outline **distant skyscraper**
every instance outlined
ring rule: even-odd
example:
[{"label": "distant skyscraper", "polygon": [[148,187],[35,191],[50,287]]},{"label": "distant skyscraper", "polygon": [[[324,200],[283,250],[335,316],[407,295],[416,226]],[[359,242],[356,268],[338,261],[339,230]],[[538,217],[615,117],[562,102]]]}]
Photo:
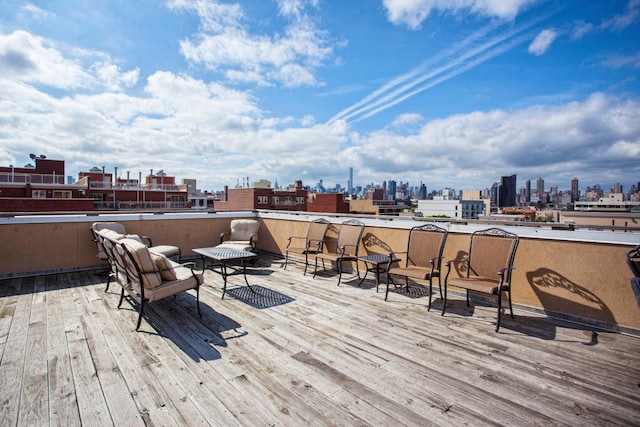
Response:
[{"label": "distant skyscraper", "polygon": [[616,183],[613,188],[613,192],[616,193],[623,193],[623,188],[622,184],[618,183]]},{"label": "distant skyscraper", "polygon": [[538,178],[536,184],[536,190],[538,194],[538,197],[542,197],[542,193],[544,192],[544,179],[542,178]]},{"label": "distant skyscraper", "polygon": [[396,192],[396,188],[397,184],[395,180],[391,180],[388,182],[387,191],[388,191],[387,194],[389,200],[391,200],[395,199]]},{"label": "distant skyscraper", "polygon": [[525,196],[526,200],[524,200],[528,203],[531,202],[531,182],[530,180],[526,180],[526,184],[525,186],[526,188],[526,192]]},{"label": "distant skyscraper", "polygon": [[350,167],[349,170],[348,189],[348,191],[349,195],[353,194],[353,185],[354,187],[353,180],[353,167]]},{"label": "distant skyscraper", "polygon": [[511,207],[516,206],[516,174],[509,176],[503,176],[501,179],[501,184],[499,190],[499,194],[498,207]]},{"label": "distant skyscraper", "polygon": [[571,182],[571,201],[574,202],[579,200],[579,187],[578,178],[574,177]]}]

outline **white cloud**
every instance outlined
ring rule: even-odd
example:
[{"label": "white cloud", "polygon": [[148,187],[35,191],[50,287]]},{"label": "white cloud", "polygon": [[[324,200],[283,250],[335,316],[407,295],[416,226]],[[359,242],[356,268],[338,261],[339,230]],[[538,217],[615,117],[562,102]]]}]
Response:
[{"label": "white cloud", "polygon": [[172,0],[169,5],[175,9],[184,9],[196,12],[202,23],[202,31],[180,42],[182,56],[194,64],[200,64],[211,70],[222,72],[229,80],[245,83],[254,82],[260,85],[280,84],[286,86],[314,86],[319,84],[314,74],[315,69],[331,59],[335,50],[327,32],[319,29],[311,19],[303,13],[307,6],[316,7],[317,1],[288,0],[279,2],[281,16],[292,21],[285,27],[284,34],[261,35],[253,34],[244,26],[245,13],[239,4],[223,4],[213,1]]},{"label": "white cloud", "polygon": [[600,27],[604,29],[610,29],[614,31],[620,31],[626,28],[632,24],[637,20],[640,15],[640,0],[629,0],[625,8],[624,13],[618,14],[610,18],[603,21]]},{"label": "white cloud", "polygon": [[640,68],[640,51],[632,55],[622,55],[613,53],[608,55],[606,59],[601,62],[604,66],[611,68],[616,69],[629,66],[635,68]]},{"label": "white cloud", "polygon": [[543,55],[550,47],[553,42],[558,36],[558,32],[552,29],[545,29],[540,32],[531,43],[529,46],[528,51],[533,54],[537,56]]},{"label": "white cloud", "polygon": [[55,19],[56,16],[55,13],[51,12],[36,6],[30,3],[27,3],[20,7],[20,11],[22,15],[27,15],[32,18],[38,20],[46,20]]},{"label": "white cloud", "polygon": [[32,84],[43,85],[54,88],[67,90],[74,89],[106,89],[112,91],[117,91],[131,87],[137,83],[139,73],[138,69],[124,71],[118,66],[110,62],[108,56],[99,52],[92,52],[75,48],[62,47],[47,39],[33,35],[25,31],[16,31],[10,34],[0,34],[0,78]]},{"label": "white cloud", "polygon": [[568,185],[572,176],[600,176],[608,171],[633,168],[640,164],[640,102],[628,101],[596,93],[584,101],[552,106],[535,106],[510,112],[501,110],[454,115],[427,123],[419,132],[406,136],[384,130],[363,136],[353,151],[356,168],[376,176],[403,176],[414,182],[425,180],[430,188],[450,185],[460,189],[475,175],[475,181],[487,186],[501,176],[517,173],[519,181],[543,176],[554,182],[565,179],[557,184]]},{"label": "white cloud", "polygon": [[432,11],[438,11],[444,13],[471,13],[489,17],[494,17],[511,20],[516,17],[519,12],[523,10],[529,5],[534,3],[538,0],[513,0],[509,1],[501,0],[383,0],[383,4],[387,11],[388,20],[397,25],[405,25],[411,29],[418,29]]}]

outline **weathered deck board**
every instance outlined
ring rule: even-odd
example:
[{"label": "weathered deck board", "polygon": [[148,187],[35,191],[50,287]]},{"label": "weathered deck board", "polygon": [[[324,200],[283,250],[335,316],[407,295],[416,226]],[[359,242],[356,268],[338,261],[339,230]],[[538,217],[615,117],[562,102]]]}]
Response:
[{"label": "weathered deck board", "polygon": [[262,254],[249,279],[260,295],[250,293],[239,276],[231,278],[226,298],[221,300],[222,279],[207,271],[201,293],[202,318],[197,316],[193,291],[148,306],[140,332],[134,330],[137,312],[127,301],[118,309],[119,290],[116,285],[104,293],[106,278],[83,272],[0,281],[0,425],[212,425],[217,426],[308,425],[640,425],[640,339],[553,320],[524,312],[516,312],[516,319],[505,318],[499,335],[494,331],[495,309],[479,303],[469,310],[463,300],[453,297],[445,317],[440,316],[440,298],[435,294],[433,310],[427,312],[425,288],[394,289],[385,303],[383,289],[376,293],[371,274],[360,288],[356,276],[345,275],[344,283],[336,287],[337,277],[329,271],[315,278],[302,275],[302,264],[292,264],[282,271],[282,260]]}]

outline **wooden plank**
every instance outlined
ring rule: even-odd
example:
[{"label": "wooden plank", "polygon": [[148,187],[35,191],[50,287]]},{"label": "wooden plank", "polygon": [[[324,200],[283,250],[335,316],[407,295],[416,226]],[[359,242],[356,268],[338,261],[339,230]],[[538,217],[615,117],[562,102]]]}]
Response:
[{"label": "wooden plank", "polygon": [[24,376],[20,399],[20,411],[19,423],[25,425],[46,425],[50,423],[49,418],[47,376],[47,360],[45,356],[47,352],[47,335],[45,293],[45,281],[43,276],[38,276],[35,280],[28,330],[25,358]]},{"label": "wooden plank", "polygon": [[141,416],[124,378],[110,350],[106,337],[116,335],[118,331],[113,324],[113,320],[108,313],[102,299],[96,299],[96,289],[92,286],[83,286],[81,289],[88,304],[87,311],[82,310],[81,319],[83,328],[86,332],[87,340],[93,359],[94,366],[114,425],[125,425],[129,426],[144,425],[144,421]]},{"label": "wooden plank", "polygon": [[59,288],[57,277],[52,275],[46,277],[46,309],[47,323],[46,340],[47,346],[46,353],[48,381],[47,381],[49,401],[49,417],[51,425],[74,427],[80,425],[80,421],[71,365],[71,359],[66,342],[66,336],[62,317],[61,302],[63,291]]},{"label": "wooden plank", "polygon": [[61,288],[63,288],[63,295],[61,299],[62,316],[68,349],[70,355],[71,369],[81,424],[88,425],[108,425],[113,423],[100,386],[85,332],[77,308],[82,305],[81,292],[77,287],[77,277],[71,275],[68,282],[61,278]]},{"label": "wooden plank", "polygon": [[33,277],[19,284],[15,282],[23,279],[12,279],[12,288],[20,290],[15,306],[15,311],[8,307],[6,313],[12,313],[10,327],[7,333],[4,351],[0,366],[0,425],[17,425],[20,414],[20,397],[23,380],[29,321],[30,316],[33,286]]}]

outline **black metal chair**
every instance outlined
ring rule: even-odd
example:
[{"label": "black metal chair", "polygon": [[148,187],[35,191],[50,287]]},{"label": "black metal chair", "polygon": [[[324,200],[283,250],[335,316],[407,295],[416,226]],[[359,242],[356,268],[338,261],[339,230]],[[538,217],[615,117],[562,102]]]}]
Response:
[{"label": "black metal chair", "polygon": [[390,282],[397,286],[392,276],[404,277],[406,289],[409,290],[409,278],[416,280],[429,280],[429,290],[428,311],[431,307],[432,297],[432,284],[434,276],[438,278],[439,291],[442,299],[441,273],[441,264],[443,252],[448,233],[446,229],[430,224],[412,227],[408,239],[406,252],[394,252],[389,255],[389,262],[387,268],[387,276],[385,300],[388,296]]},{"label": "black metal chair", "polygon": [[284,269],[286,270],[289,260],[289,254],[292,253],[302,255],[305,257],[305,261],[304,274],[306,275],[307,269],[309,262],[308,258],[310,254],[314,255],[323,252],[326,234],[330,225],[329,221],[323,218],[318,218],[310,223],[307,232],[307,236],[292,236],[288,237],[288,242],[285,251],[285,260]]},{"label": "black metal chair", "polygon": [[[511,318],[513,318],[513,314],[511,298],[511,280],[514,260],[519,241],[517,235],[498,228],[490,228],[488,229],[474,232],[471,237],[469,252],[466,258],[459,260],[446,261],[447,270],[444,287],[444,299],[442,312],[444,316],[446,308],[448,286],[452,286],[466,290],[466,301],[468,307],[470,302],[470,291],[474,291],[498,296],[496,331],[497,333],[500,326],[502,307],[502,297],[503,293],[508,295],[508,299]],[[458,266],[462,277],[450,278],[450,274],[453,266]]]},{"label": "black metal chair", "polygon": [[324,260],[335,262],[339,274],[338,287],[340,284],[343,271],[343,263],[346,261],[356,261],[356,266],[358,279],[360,275],[357,259],[361,239],[365,226],[365,224],[358,220],[349,220],[342,223],[338,232],[336,248],[330,251],[327,244],[327,250],[321,253],[315,253],[315,264],[314,277],[317,275],[318,259],[321,259],[324,267]]}]

